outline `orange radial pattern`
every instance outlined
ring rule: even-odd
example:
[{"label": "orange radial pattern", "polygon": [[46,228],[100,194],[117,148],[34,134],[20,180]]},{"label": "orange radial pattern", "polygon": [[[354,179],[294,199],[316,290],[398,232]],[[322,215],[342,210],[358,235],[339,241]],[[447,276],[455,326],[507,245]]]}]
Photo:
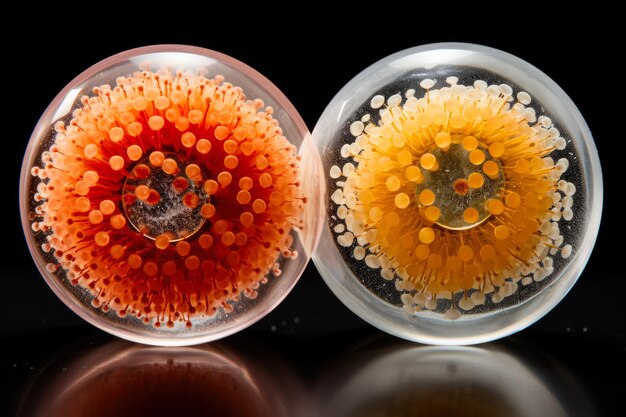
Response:
[{"label": "orange radial pattern", "polygon": [[350,125],[350,133],[355,138],[340,149],[345,164],[332,166],[329,173],[338,186],[330,197],[337,206],[338,224],[333,227],[338,245],[350,249],[355,259],[380,272],[382,279],[394,282],[407,313],[445,308],[445,318],[454,319],[486,302],[498,303],[517,292],[519,286],[546,279],[554,270],[552,256],[559,252],[564,257],[570,256],[573,247],[564,244],[559,224],[572,219],[575,185],[560,178],[570,164],[564,157],[556,162],[549,154],[566,147],[566,143],[547,116],[537,117],[529,94],[521,92],[514,97],[512,88],[505,84],[491,86],[479,79],[472,86],[460,85],[455,77],[448,77],[446,86],[434,90],[435,81],[427,79],[419,83],[425,94],[418,99],[413,89],[407,91],[404,99],[398,94],[386,98],[379,95],[372,98],[371,107],[379,112],[380,120],[374,124],[369,113]]},{"label": "orange radial pattern", "polygon": [[290,229],[302,227],[301,215],[305,201],[298,180],[298,158],[295,148],[283,135],[270,107],[263,108],[262,100],[246,100],[242,90],[224,81],[220,75],[211,80],[194,74],[144,71],[118,79],[115,87],[104,85],[94,89],[92,98],[85,96],[67,124],[58,121],[53,143],[41,156],[42,165],[32,168],[32,174],[40,179],[35,196],[32,228],[44,241],[41,248],[53,256],[46,267],[49,272],[64,272],[68,280],[87,289],[94,296],[92,304],[105,310],[112,309],[121,316],[132,315],[158,327],[162,324],[172,327],[178,321],[190,326],[193,317],[214,315],[220,306],[228,313],[242,294],[253,300],[269,272],[280,276],[279,257],[296,258]]}]

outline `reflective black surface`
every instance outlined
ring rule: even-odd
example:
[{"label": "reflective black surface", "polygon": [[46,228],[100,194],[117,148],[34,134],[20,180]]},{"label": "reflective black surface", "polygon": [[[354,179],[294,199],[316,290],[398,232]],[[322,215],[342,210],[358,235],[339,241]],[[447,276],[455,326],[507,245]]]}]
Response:
[{"label": "reflective black surface", "polygon": [[[3,183],[8,194],[2,206],[5,220],[0,315],[2,322],[0,372],[0,416],[98,415],[96,411],[120,416],[163,415],[176,409],[183,415],[215,415],[336,416],[542,415],[617,416],[626,392],[622,369],[626,366],[626,316],[623,309],[626,286],[621,239],[625,232],[620,197],[623,193],[620,72],[600,47],[615,44],[617,26],[590,10],[568,6],[573,17],[543,9],[509,16],[477,7],[470,18],[459,12],[459,21],[437,19],[420,3],[378,22],[380,12],[363,6],[364,17],[340,16],[320,5],[304,5],[297,19],[285,20],[256,13],[219,16],[208,5],[182,17],[162,11],[157,20],[125,10],[90,16],[82,9],[75,19],[67,8],[44,11],[45,20],[36,23],[32,14],[15,12],[9,17],[20,29],[5,36],[3,75]],[[155,350],[120,341],[89,326],[66,308],[45,285],[30,257],[21,230],[17,199],[20,161],[32,129],[50,101],[74,76],[103,58],[129,48],[158,43],[184,43],[219,50],[249,64],[272,80],[299,109],[310,130],[334,94],[359,71],[386,55],[411,46],[438,41],[476,42],[505,50],[532,63],[553,78],[572,97],[590,126],[600,153],[605,183],[605,208],[597,246],[578,284],[552,312],[528,329],[497,343],[459,349],[426,347],[407,343],[378,332],[353,315],[332,295],[311,264],[290,296],[275,311],[248,330],[220,342],[195,348]],[[130,352],[141,359],[132,367],[117,360]],[[158,381],[176,380],[172,391]],[[300,47],[294,48],[282,41],[287,37]],[[594,21],[602,30],[588,30]]]},{"label": "reflective black surface", "polygon": [[601,339],[583,337],[583,331],[572,330],[568,335],[558,336],[533,330],[493,343],[467,347],[441,347],[417,345],[368,329],[314,337],[266,332],[255,330],[244,332],[222,341],[193,347],[165,348],[139,345],[117,339],[89,328],[68,328],[5,341],[5,358],[1,363],[6,411],[1,414],[25,417],[61,416],[153,416],[157,415],[232,416],[502,416],[612,416],[626,387],[623,380],[614,379],[618,364],[623,362],[624,351]]}]

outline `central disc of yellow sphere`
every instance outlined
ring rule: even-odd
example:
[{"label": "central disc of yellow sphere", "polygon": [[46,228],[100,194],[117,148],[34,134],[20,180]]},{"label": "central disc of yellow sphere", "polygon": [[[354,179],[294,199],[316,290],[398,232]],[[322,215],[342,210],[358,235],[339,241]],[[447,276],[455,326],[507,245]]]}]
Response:
[{"label": "central disc of yellow sphere", "polygon": [[[445,149],[437,147],[430,151],[427,161],[431,154],[436,165],[426,165],[431,169],[422,169],[423,180],[416,188],[416,193],[421,204],[425,206],[436,207],[440,212],[435,224],[450,230],[462,230],[474,227],[488,219],[491,214],[490,205],[499,204],[505,181],[501,166],[497,160],[492,158],[487,149],[462,143],[462,138],[453,138],[453,142]],[[430,213],[426,212],[426,218]]]},{"label": "central disc of yellow sphere", "polygon": [[137,163],[126,180],[123,189],[123,204],[124,212],[131,225],[139,232],[149,239],[156,240],[158,245],[160,239],[168,241],[163,244],[185,239],[197,232],[207,220],[202,214],[203,205],[210,200],[203,187],[206,177],[198,165],[181,161],[175,154],[164,154],[160,152],[153,152],[149,157]]}]

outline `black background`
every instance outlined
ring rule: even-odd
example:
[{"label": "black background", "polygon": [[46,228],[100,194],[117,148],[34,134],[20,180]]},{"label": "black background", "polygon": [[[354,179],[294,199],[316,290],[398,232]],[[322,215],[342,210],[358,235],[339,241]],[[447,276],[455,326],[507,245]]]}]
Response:
[{"label": "black background", "polygon": [[[4,180],[2,248],[4,262],[0,278],[0,316],[3,321],[1,341],[4,354],[1,376],[15,382],[7,397],[9,406],[19,397],[21,387],[53,353],[84,336],[111,340],[73,314],[54,296],[37,271],[26,247],[19,218],[18,183],[22,155],[36,122],[54,96],[75,76],[100,60],[130,48],[163,43],[190,44],[219,51],[245,62],[269,78],[292,102],[300,112],[310,130],[336,92],[356,74],[379,59],[402,49],[433,42],[454,41],[477,43],[505,50],[535,65],[558,83],[577,105],[593,132],[603,168],[605,196],[603,218],[596,247],[582,276],[568,296],[550,314],[504,343],[528,342],[560,361],[583,383],[600,415],[606,415],[626,389],[616,369],[625,365],[626,350],[624,300],[626,275],[620,261],[623,257],[624,213],[620,202],[624,181],[620,165],[623,158],[623,73],[602,48],[617,46],[617,29],[611,22],[589,10],[571,11],[581,19],[565,18],[555,11],[529,9],[517,16],[494,10],[428,10],[422,7],[399,9],[389,15],[382,10],[393,5],[378,4],[379,9],[360,10],[361,14],[334,15],[330,9],[301,5],[301,11],[291,10],[289,18],[253,13],[242,15],[246,7],[236,4],[190,9],[182,4],[154,16],[117,7],[70,16],[66,7],[49,11],[41,21],[25,13],[4,18],[16,19],[18,31],[5,31],[3,76],[0,82],[2,109],[1,157]],[[316,370],[352,343],[366,337],[385,337],[355,316],[334,297],[311,263],[294,290],[277,309],[239,336],[259,340],[286,356],[309,384],[316,379]]]}]

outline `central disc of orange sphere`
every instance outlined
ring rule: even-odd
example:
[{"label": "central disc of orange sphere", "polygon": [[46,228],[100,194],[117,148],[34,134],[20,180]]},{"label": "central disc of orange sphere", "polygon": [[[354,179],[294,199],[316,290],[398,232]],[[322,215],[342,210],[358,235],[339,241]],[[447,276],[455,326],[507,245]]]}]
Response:
[{"label": "central disc of orange sphere", "polygon": [[151,153],[149,157],[137,164],[126,179],[123,190],[123,202],[124,212],[131,225],[138,231],[146,237],[153,240],[161,239],[168,242],[173,242],[185,239],[197,232],[203,225],[207,219],[201,215],[203,205],[209,203],[209,198],[202,186],[207,178],[201,168],[196,164],[180,160],[178,155],[156,151]]},{"label": "central disc of orange sphere", "polygon": [[[463,145],[462,138],[452,137],[444,147],[436,147],[422,157],[421,163],[423,170],[423,181],[416,186],[416,194],[424,208],[424,217],[446,229],[457,230],[469,229],[477,226],[489,218],[492,214],[489,210],[490,201],[500,199],[505,180],[500,164],[490,156],[488,150],[468,142]],[[437,211],[438,217],[432,215],[433,210]]]}]

